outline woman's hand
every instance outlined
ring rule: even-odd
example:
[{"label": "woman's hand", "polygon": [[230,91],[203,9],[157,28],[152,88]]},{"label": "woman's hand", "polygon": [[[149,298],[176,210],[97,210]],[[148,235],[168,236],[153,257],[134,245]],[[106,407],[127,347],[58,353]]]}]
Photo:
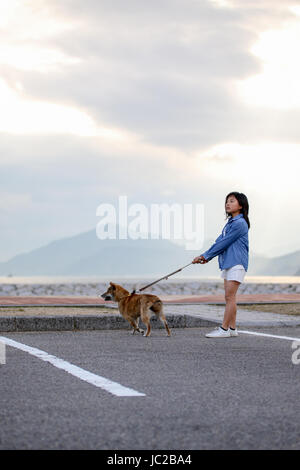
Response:
[{"label": "woman's hand", "polygon": [[194,264],[201,263],[199,264],[204,264],[208,262],[202,255],[201,256],[195,257],[193,261],[191,262]]}]

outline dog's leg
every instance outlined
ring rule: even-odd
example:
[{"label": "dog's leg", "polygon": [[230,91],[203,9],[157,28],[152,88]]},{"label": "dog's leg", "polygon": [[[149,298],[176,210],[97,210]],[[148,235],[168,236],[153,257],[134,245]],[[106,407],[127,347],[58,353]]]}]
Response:
[{"label": "dog's leg", "polygon": [[143,334],[144,337],[149,337],[151,333],[151,327],[150,322],[148,318],[148,317],[143,320],[143,321],[146,325],[147,326],[147,330],[146,333]]},{"label": "dog's leg", "polygon": [[144,332],[144,330],[140,328],[139,327],[139,316],[136,321],[136,325],[137,329],[138,332],[143,334]]},{"label": "dog's leg", "polygon": [[146,337],[149,337],[151,333],[150,317],[148,314],[148,307],[150,307],[146,305],[142,307],[141,315],[141,319],[143,323],[147,326],[147,330],[145,334],[142,336]]},{"label": "dog's leg", "polygon": [[150,309],[155,313],[155,314],[163,323],[167,332],[167,333],[168,338],[171,334],[170,330],[167,323],[166,318],[163,312],[163,305],[162,301],[158,300],[157,301],[156,300]]},{"label": "dog's leg", "polygon": [[132,333],[134,335],[136,331],[140,333],[144,333],[144,330],[140,329],[138,325],[138,323],[139,319],[135,320],[129,320],[130,323],[133,328]]},{"label": "dog's leg", "polygon": [[171,333],[167,323],[166,318],[163,312],[163,308],[161,305],[161,308],[159,312],[158,311],[158,315],[160,319],[163,323],[167,332],[167,335],[168,337],[171,336]]},{"label": "dog's leg", "polygon": [[165,328],[167,332],[167,336],[170,337],[171,335],[171,333],[166,320],[167,319],[163,320],[162,320],[164,324]]},{"label": "dog's leg", "polygon": [[137,331],[137,327],[135,322],[133,321],[135,320],[128,319],[128,320],[130,324],[133,328],[132,333],[134,336],[136,329]]}]

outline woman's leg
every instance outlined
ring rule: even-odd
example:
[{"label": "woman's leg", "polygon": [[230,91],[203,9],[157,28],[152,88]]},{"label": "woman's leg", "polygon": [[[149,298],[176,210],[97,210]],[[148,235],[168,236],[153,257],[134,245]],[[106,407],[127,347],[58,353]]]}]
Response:
[{"label": "woman's leg", "polygon": [[224,278],[224,282],[225,298],[226,304],[223,321],[222,326],[224,329],[228,329],[230,327],[234,329],[236,328],[236,314],[237,310],[236,301],[236,294],[240,284],[238,281],[228,281]]}]

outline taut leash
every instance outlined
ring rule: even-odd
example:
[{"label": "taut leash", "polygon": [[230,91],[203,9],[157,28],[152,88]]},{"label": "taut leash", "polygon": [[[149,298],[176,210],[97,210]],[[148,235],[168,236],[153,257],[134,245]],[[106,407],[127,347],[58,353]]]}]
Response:
[{"label": "taut leash", "polygon": [[[137,292],[141,292],[147,288],[155,284],[164,279],[166,279],[167,281],[168,277],[169,277],[179,272],[183,269],[192,264],[193,264],[192,262],[167,275],[145,286],[139,289],[138,290]],[[136,293],[136,290],[134,289],[130,295],[132,295]]]}]

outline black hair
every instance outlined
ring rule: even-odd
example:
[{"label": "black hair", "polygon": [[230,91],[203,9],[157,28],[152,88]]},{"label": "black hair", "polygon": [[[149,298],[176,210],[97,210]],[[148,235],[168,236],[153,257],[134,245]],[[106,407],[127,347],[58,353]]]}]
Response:
[{"label": "black hair", "polygon": [[[228,198],[231,196],[233,196],[237,199],[239,204],[242,208],[241,210],[240,208],[240,213],[244,215],[243,216],[248,225],[248,228],[250,228],[250,222],[248,216],[249,209],[249,205],[248,200],[245,194],[238,192],[230,192],[226,197],[225,202],[225,206],[226,208],[226,203]],[[231,218],[232,216],[231,214],[227,213],[225,208],[226,218]]]}]

